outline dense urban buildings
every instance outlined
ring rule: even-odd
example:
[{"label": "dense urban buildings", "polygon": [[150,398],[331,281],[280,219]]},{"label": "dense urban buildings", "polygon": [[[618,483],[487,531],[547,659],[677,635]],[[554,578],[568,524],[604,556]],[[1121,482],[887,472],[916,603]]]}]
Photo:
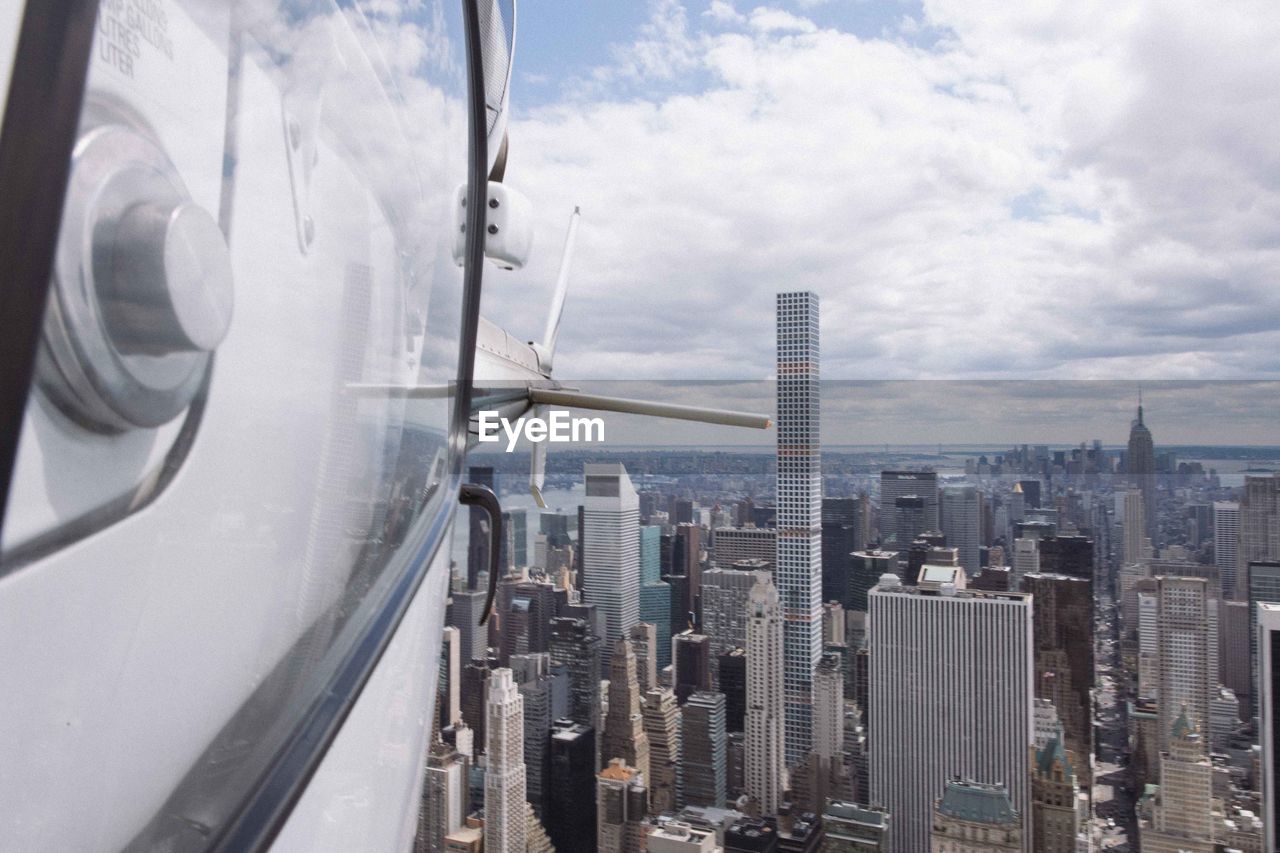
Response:
[{"label": "dense urban buildings", "polygon": [[[818,452],[816,299],[785,293],[778,301],[778,435],[774,453],[691,451],[567,451],[560,483],[585,489],[579,503],[527,519],[536,544],[523,552],[509,536],[492,620],[479,629],[483,592],[468,589],[469,560],[459,559],[440,662],[436,732],[425,757],[424,802],[414,850],[476,849],[486,834],[525,838],[525,850],[1027,851],[1267,849],[1277,783],[1271,635],[1280,630],[1280,494],[1263,448],[1224,451],[1222,461],[1153,443],[1150,397],[1125,438],[969,450],[872,448]],[[493,800],[514,761],[496,754],[494,707],[506,707],[505,666],[521,704],[523,803]],[[500,459],[490,475],[496,483],[517,472]]]}]

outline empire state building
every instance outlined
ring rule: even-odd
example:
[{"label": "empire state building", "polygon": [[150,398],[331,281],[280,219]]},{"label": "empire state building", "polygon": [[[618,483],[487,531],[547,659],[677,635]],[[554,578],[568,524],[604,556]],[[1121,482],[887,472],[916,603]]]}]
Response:
[{"label": "empire state building", "polygon": [[1132,422],[1127,451],[1127,472],[1130,485],[1141,490],[1145,531],[1154,546],[1157,541],[1157,529],[1156,499],[1157,491],[1155,455],[1152,434],[1144,422],[1143,408],[1140,397],[1136,419]]}]

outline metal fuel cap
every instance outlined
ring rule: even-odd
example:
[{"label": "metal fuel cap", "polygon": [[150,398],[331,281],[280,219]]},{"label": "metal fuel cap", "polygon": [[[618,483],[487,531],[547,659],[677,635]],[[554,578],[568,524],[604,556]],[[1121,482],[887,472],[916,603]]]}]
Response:
[{"label": "metal fuel cap", "polygon": [[74,151],[44,337],[46,357],[41,359],[40,385],[68,416],[89,428],[110,431],[157,427],[180,415],[197,393],[212,355],[230,329],[234,295],[229,249],[215,219],[192,200],[184,183],[159,145],[140,129],[122,124],[105,124],[83,134]]}]

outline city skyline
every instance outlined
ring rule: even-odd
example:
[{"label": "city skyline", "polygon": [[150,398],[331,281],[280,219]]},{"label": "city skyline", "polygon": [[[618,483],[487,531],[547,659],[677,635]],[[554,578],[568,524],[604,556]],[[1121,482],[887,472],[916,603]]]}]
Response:
[{"label": "city skyline", "polygon": [[[1280,410],[1280,381],[1188,381],[1050,380],[1028,381],[990,380],[827,380],[822,381],[821,429],[824,447],[984,446],[999,447],[1025,443],[1071,445],[1100,438],[1107,447],[1124,447],[1141,392],[1148,422],[1157,426],[1161,446],[1280,446],[1273,415]],[[772,380],[584,380],[571,383],[589,393],[762,413],[772,412],[777,401]],[[594,447],[683,446],[767,449],[773,442],[772,433],[685,422],[675,431],[644,417],[605,413],[605,440]]]}]

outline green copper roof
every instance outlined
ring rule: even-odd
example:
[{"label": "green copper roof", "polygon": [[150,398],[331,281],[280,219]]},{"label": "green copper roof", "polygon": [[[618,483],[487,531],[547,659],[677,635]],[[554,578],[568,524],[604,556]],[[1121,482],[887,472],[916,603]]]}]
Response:
[{"label": "green copper roof", "polygon": [[1009,824],[1018,821],[1018,816],[1003,785],[992,785],[957,779],[948,782],[938,811],[945,816],[967,821],[997,825]]},{"label": "green copper roof", "polygon": [[1187,707],[1183,703],[1180,713],[1173,726],[1172,731],[1173,738],[1178,739],[1186,739],[1198,735],[1198,731],[1187,716]]},{"label": "green copper roof", "polygon": [[1063,731],[1059,722],[1055,736],[1048,741],[1043,749],[1038,750],[1036,757],[1037,770],[1042,775],[1050,775],[1056,761],[1061,760],[1064,770],[1064,775],[1069,779],[1074,778],[1074,771],[1069,762],[1063,744]]}]

